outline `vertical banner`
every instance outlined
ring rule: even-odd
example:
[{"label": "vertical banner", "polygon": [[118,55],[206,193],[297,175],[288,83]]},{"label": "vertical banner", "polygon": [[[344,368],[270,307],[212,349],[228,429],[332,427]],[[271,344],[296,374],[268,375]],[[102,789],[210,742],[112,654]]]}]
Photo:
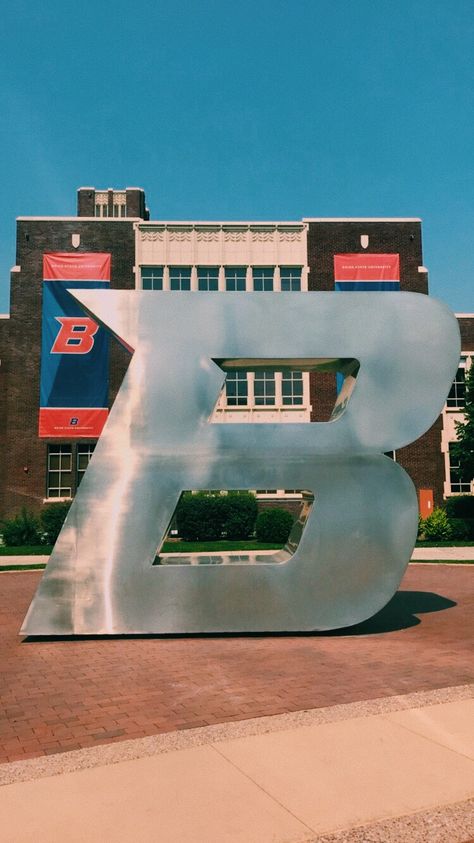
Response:
[{"label": "vertical banner", "polygon": [[339,254],[334,256],[335,291],[399,291],[400,285],[399,254],[371,254],[357,253],[355,254]]},{"label": "vertical banner", "polygon": [[43,291],[39,434],[40,438],[60,437],[64,438],[99,437],[108,415],[108,338],[106,332],[88,317],[67,291],[79,288],[107,288],[110,282],[110,253],[51,253],[43,255]]}]

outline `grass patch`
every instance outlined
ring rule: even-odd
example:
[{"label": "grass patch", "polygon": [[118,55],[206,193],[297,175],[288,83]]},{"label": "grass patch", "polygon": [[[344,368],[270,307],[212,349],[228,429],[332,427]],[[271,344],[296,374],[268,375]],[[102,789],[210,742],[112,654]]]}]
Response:
[{"label": "grass patch", "polygon": [[4,571],[13,571],[36,570],[42,570],[46,568],[46,563],[35,563],[33,564],[27,564],[23,565],[17,564],[6,564],[4,565],[0,564],[0,573]]},{"label": "grass patch", "polygon": [[470,565],[474,565],[474,560],[465,559],[461,560],[449,559],[434,559],[430,560],[424,559],[414,559],[410,562],[418,564],[447,564]]},{"label": "grass patch", "polygon": [[0,556],[17,556],[40,555],[50,555],[52,551],[52,546],[48,545],[37,545],[33,546],[23,546],[19,547],[5,546],[0,546]]},{"label": "grass patch", "polygon": [[182,541],[166,541],[160,551],[161,554],[172,553],[220,552],[243,551],[276,550],[283,548],[282,543],[271,543],[257,542],[256,540],[236,541],[225,541],[227,540],[202,542]]}]

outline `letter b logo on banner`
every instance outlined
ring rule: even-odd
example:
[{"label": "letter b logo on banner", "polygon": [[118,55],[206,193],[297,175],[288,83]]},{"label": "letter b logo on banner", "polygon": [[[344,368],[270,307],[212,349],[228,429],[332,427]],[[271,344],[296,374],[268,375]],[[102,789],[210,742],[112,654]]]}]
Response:
[{"label": "letter b logo on banner", "polygon": [[63,317],[55,317],[61,326],[53,345],[51,349],[52,354],[60,353],[63,354],[86,354],[90,352],[94,345],[94,338],[100,328],[95,321],[87,317]]}]

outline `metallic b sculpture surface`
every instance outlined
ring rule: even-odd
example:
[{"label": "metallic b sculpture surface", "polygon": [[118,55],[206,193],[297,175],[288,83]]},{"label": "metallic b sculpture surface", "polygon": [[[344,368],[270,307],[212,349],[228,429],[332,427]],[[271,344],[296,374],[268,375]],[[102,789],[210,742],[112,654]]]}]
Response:
[{"label": "metallic b sculpture surface", "polygon": [[[326,630],[356,624],[380,610],[396,592],[416,539],[418,511],[414,486],[404,470],[383,454],[412,442],[428,429],[440,412],[457,367],[460,347],[456,318],[439,302],[422,295],[403,293],[198,293],[139,291],[75,291],[75,295],[88,312],[134,350],[128,371],[21,630],[24,635],[227,632],[294,630]],[[289,546],[272,556],[256,556],[253,565],[238,563],[206,565],[153,564],[157,548],[165,534],[182,490],[266,488],[310,489],[316,499],[294,554]],[[331,422],[307,424],[216,424],[209,420],[228,370],[271,367],[277,370],[335,368],[347,373]]]}]

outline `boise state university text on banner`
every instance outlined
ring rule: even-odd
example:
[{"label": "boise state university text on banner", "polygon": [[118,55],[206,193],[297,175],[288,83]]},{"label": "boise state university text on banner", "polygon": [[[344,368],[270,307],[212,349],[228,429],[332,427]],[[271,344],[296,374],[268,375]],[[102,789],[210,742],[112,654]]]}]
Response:
[{"label": "boise state university text on banner", "polygon": [[43,293],[39,436],[43,438],[58,437],[65,438],[96,437],[100,435],[108,414],[108,338],[106,332],[87,316],[66,290],[77,288],[107,288],[110,282],[110,253],[50,253],[43,256]]},{"label": "boise state university text on banner", "polygon": [[400,285],[399,254],[384,254],[356,253],[354,254],[339,254],[334,256],[335,291],[399,291]]}]

